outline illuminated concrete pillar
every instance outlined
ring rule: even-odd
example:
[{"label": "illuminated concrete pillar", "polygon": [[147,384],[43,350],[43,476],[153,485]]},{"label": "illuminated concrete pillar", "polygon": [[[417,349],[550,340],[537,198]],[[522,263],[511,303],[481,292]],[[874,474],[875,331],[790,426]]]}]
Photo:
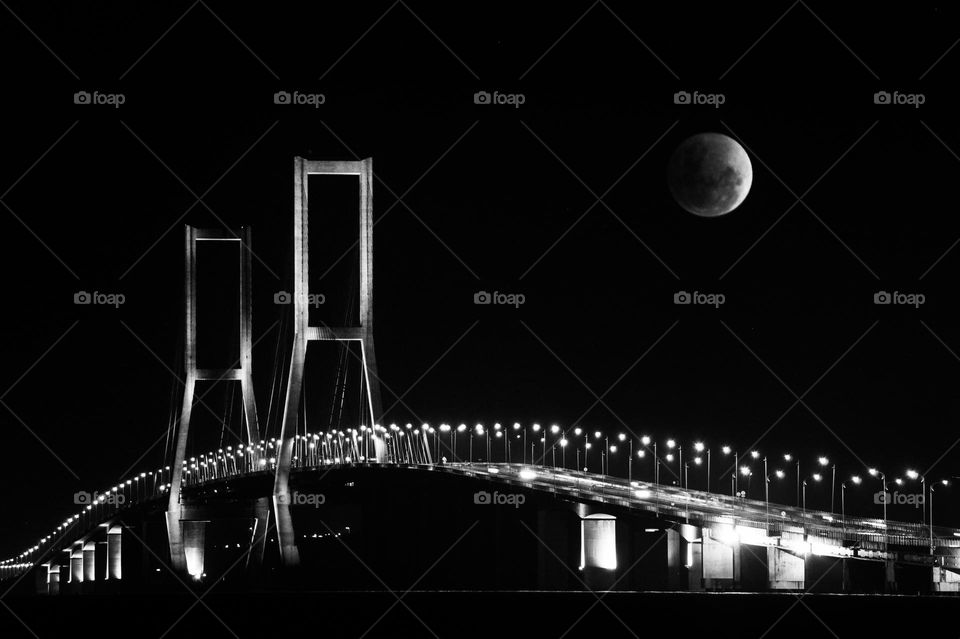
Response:
[{"label": "illuminated concrete pillar", "polygon": [[593,514],[581,519],[580,568],[587,586],[595,590],[605,590],[610,588],[616,580],[616,571],[618,566],[616,518],[612,515],[600,514]]},{"label": "illuminated concrete pillar", "polygon": [[[293,337],[282,423],[281,441],[274,488],[274,507],[281,558],[285,566],[299,565],[299,554],[296,544],[290,508],[289,476],[299,411],[306,352],[308,341],[356,341],[360,343],[364,385],[366,393],[368,427],[378,426],[382,410],[372,330],[373,326],[372,159],[336,162],[312,161],[297,157],[295,161],[294,188],[294,269],[292,304],[293,308]],[[359,325],[345,327],[309,326],[309,226],[308,181],[310,175],[356,175],[359,179],[360,221],[359,255],[360,263],[359,297],[360,309]],[[374,444],[377,462],[388,461],[388,447]]]},{"label": "illuminated concrete pillar", "polygon": [[72,548],[70,555],[70,584],[82,584],[84,580],[83,551],[82,543]]},{"label": "illuminated concrete pillar", "polygon": [[737,588],[740,581],[740,545],[733,526],[720,524],[715,527],[704,528],[702,532],[702,547],[701,558],[703,587],[708,590],[729,589]]},{"label": "illuminated concrete pillar", "polygon": [[[256,444],[260,439],[252,377],[252,268],[251,231],[248,226],[236,231],[225,229],[201,229],[185,226],[185,323],[184,358],[185,374],[183,403],[177,428],[176,445],[171,472],[169,498],[166,519],[171,562],[176,571],[187,571],[181,522],[182,510],[180,495],[195,391],[197,381],[233,380],[240,383],[248,441]],[[239,320],[240,357],[238,368],[200,369],[197,364],[197,243],[201,241],[224,241],[240,243],[240,315]]]},{"label": "illuminated concrete pillar", "polygon": [[122,528],[119,526],[112,526],[108,529],[107,536],[107,580],[120,580],[122,577]]},{"label": "illuminated concrete pillar", "polygon": [[205,552],[205,536],[207,521],[192,521],[186,520],[182,522],[183,534],[183,542],[187,572],[194,580],[199,580],[203,577]]},{"label": "illuminated concrete pillar", "polygon": [[59,594],[60,570],[60,565],[55,563],[51,563],[47,565],[47,594],[51,595],[55,595]]},{"label": "illuminated concrete pillar", "polygon": [[805,561],[804,556],[786,548],[770,546],[767,550],[768,584],[771,590],[803,590],[805,581]]},{"label": "illuminated concrete pillar", "polygon": [[96,543],[92,541],[87,541],[83,543],[82,554],[83,576],[82,582],[94,582],[96,579]]}]

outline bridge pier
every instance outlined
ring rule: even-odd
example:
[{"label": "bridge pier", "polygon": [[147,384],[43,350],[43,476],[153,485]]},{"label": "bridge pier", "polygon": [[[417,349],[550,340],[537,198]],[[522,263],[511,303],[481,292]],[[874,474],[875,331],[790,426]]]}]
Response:
[{"label": "bridge pier", "polygon": [[47,564],[46,594],[53,595],[59,595],[59,590],[60,572],[61,566],[54,562]]},{"label": "bridge pier", "polygon": [[702,529],[701,573],[702,587],[707,590],[714,590],[735,589],[740,585],[740,554],[741,550],[739,542],[733,535],[733,526],[727,526],[729,533],[724,529],[714,529],[706,528]]},{"label": "bridge pier", "polygon": [[107,565],[106,575],[108,580],[120,580],[122,577],[122,527],[118,525],[110,525],[107,531],[106,547]]},{"label": "bridge pier", "polygon": [[205,542],[207,521],[185,520],[181,522],[184,554],[187,572],[194,580],[200,580],[204,574]]},{"label": "bridge pier", "polygon": [[960,592],[960,571],[942,566],[936,566],[932,568],[932,592]]}]

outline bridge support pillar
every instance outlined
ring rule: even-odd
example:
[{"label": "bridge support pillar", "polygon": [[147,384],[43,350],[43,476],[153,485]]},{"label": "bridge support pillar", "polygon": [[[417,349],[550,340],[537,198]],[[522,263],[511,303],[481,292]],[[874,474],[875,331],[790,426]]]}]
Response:
[{"label": "bridge support pillar", "polygon": [[107,574],[106,576],[108,580],[120,580],[122,575],[122,527],[115,525],[109,528],[107,534]]},{"label": "bridge support pillar", "polygon": [[203,577],[205,552],[205,537],[207,521],[196,521],[186,520],[181,522],[182,528],[183,546],[187,572],[193,579],[199,580]]},{"label": "bridge support pillar", "polygon": [[939,566],[932,567],[932,592],[960,592],[960,574],[957,570]]},{"label": "bridge support pillar", "polygon": [[72,549],[70,553],[70,581],[71,585],[78,589],[80,584],[84,582],[83,557],[83,548],[81,543]]},{"label": "bridge support pillar", "polygon": [[805,582],[805,560],[803,556],[784,548],[776,546],[768,546],[767,551],[768,585],[771,590],[803,590]]},{"label": "bridge support pillar", "polygon": [[47,585],[46,594],[51,595],[59,595],[60,568],[62,567],[58,564],[52,562],[47,565]]},{"label": "bridge support pillar", "polygon": [[83,582],[90,582],[92,583],[96,581],[96,543],[93,541],[85,541],[82,548],[82,552]]},{"label": "bridge support pillar", "polygon": [[734,589],[740,584],[740,543],[733,535],[733,529],[731,525],[729,535],[723,530],[719,528],[702,528],[702,547],[701,558],[703,587],[708,590]]}]

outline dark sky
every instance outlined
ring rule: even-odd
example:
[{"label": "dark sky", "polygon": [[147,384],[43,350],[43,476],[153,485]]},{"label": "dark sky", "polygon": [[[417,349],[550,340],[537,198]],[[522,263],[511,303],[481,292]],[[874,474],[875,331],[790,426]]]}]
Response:
[{"label": "dark sky", "polygon": [[[956,11],[920,2],[887,11],[873,4],[774,3],[760,7],[676,4],[653,11],[643,3],[367,4],[352,8],[241,7],[235,3],[161,4],[12,2],[0,21],[4,94],[1,265],[6,298],[0,417],[5,439],[0,495],[9,507],[0,521],[2,556],[19,551],[72,512],[72,493],[106,487],[148,450],[137,471],[160,466],[181,329],[183,225],[253,227],[255,339],[282,317],[272,294],[290,288],[293,158],[374,160],[376,342],[386,407],[404,395],[386,421],[571,423],[659,437],[756,448],[768,454],[828,455],[844,477],[875,463],[893,476],[912,466],[937,478],[960,473],[957,423],[960,339],[955,298],[960,222],[955,214],[960,145],[954,86],[960,60]],[[666,160],[683,138],[703,130],[731,134],[747,146],[754,169],[753,189],[743,206],[720,220],[696,218],[673,204],[666,186]],[[267,414],[277,329],[254,350],[260,416]],[[679,290],[723,293],[721,309],[675,306],[672,295]],[[122,308],[73,305],[77,290],[123,293]],[[522,308],[473,305],[477,290],[522,293]],[[925,294],[921,308],[874,305],[879,290]],[[678,90],[724,94],[721,108],[673,104]],[[273,104],[280,90],[325,94],[320,108]],[[76,91],[124,94],[123,106],[74,105]],[[924,94],[923,106],[874,105],[876,91]],[[474,92],[523,93],[524,105],[474,105]],[[338,270],[314,285],[331,300],[342,299],[349,286]],[[852,510],[876,514],[870,484],[849,500]],[[937,523],[959,524],[947,497]],[[307,402],[323,402],[330,389],[312,388]],[[317,213],[311,230],[325,233]],[[919,518],[911,508],[893,516]]]}]

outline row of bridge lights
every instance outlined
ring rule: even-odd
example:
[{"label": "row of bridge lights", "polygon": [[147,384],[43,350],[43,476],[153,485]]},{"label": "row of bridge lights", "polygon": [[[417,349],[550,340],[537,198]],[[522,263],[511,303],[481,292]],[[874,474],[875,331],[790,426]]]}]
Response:
[{"label": "row of bridge lights", "polygon": [[[218,462],[224,462],[224,474],[230,474],[228,460],[234,459],[234,473],[240,473],[235,461],[242,457],[246,472],[274,467],[277,457],[267,454],[278,449],[281,441],[275,437],[270,440],[261,440],[257,446],[240,444],[235,451],[232,446],[202,455],[183,462],[185,481],[198,477],[195,481],[205,481],[204,473],[211,463],[215,465],[214,478],[219,476]],[[164,471],[169,474],[170,466],[154,471],[144,472],[98,494],[94,503],[67,519],[48,535],[17,556],[0,561],[0,566],[29,567],[22,561],[80,521],[81,517],[101,505],[120,507],[126,497],[126,487],[133,485],[137,499],[149,476],[160,481],[154,490],[159,494],[171,489],[171,482],[162,483]],[[308,449],[315,449],[317,441],[325,437],[329,442],[336,436],[341,442],[344,435],[354,440],[359,435],[365,438],[368,434],[374,437],[380,432],[385,439],[404,436],[404,429],[393,423],[388,428],[378,425],[371,427],[364,425],[358,429],[332,430],[326,433],[320,432],[311,436],[297,434],[294,439],[305,443]],[[470,430],[471,440],[473,435],[483,435],[488,432],[481,423],[470,429],[463,422],[456,427],[443,422],[437,429],[425,423],[417,430],[408,422],[405,430],[415,436],[440,433],[464,433]],[[800,460],[788,453],[781,455],[784,462],[796,462],[798,502],[806,511],[806,488],[808,481],[821,482],[824,478],[823,472],[815,472],[801,480],[800,475]],[[689,488],[688,476],[689,464],[682,464],[682,445],[670,437],[665,443],[669,452],[662,457],[670,464],[679,456],[681,473],[678,478],[680,486]],[[645,435],[639,438],[642,448],[636,451],[637,459],[644,459],[649,451],[655,458],[655,482],[659,483],[660,458],[657,453],[657,442]],[[593,433],[595,440],[604,440],[604,446],[601,450],[601,475],[609,474],[609,455],[618,452],[617,443],[609,444],[610,437],[598,430]],[[703,466],[705,453],[707,467],[707,491],[710,491],[710,449],[701,441],[693,444],[696,455],[691,459],[696,466]],[[549,427],[549,432],[556,436],[550,448],[556,468],[555,446],[559,446],[563,451],[570,443],[567,432],[555,424]],[[734,455],[734,466],[743,477],[750,478],[754,473],[749,465],[739,465],[739,453],[725,444],[720,450],[725,456]],[[531,444],[531,464],[541,463],[546,459],[547,429],[535,422],[530,429],[535,433],[544,432],[540,438],[542,455],[540,460],[534,462],[535,450]],[[819,456],[816,461],[822,469],[830,466],[832,477],[831,500],[831,514],[834,510],[836,467],[826,456]],[[572,429],[575,437],[584,436],[584,471],[588,472],[588,452],[593,446],[586,431],[579,426]],[[624,443],[629,439],[628,479],[632,480],[633,440],[624,433],[618,433],[613,441]],[[886,474],[875,468],[868,468],[868,474],[881,480],[884,494],[887,492]],[[926,478],[914,469],[908,469],[905,473],[910,480],[920,480],[922,489],[925,493]],[[737,473],[730,472],[732,494],[746,497],[746,493],[739,491]],[[513,423],[517,438],[523,437],[526,444],[526,430],[518,423]],[[498,422],[492,427],[496,438],[502,438],[506,429]],[[949,479],[942,479],[929,485],[932,498],[936,485],[949,486]],[[841,481],[841,506],[845,509],[846,481]],[[861,476],[853,475],[848,480],[856,486],[864,482]],[[773,474],[778,479],[784,479],[787,473],[778,467]],[[772,480],[766,471],[767,459],[764,455],[763,460],[766,485]],[[760,461],[760,451],[749,451],[749,458]],[[887,518],[886,498],[883,502],[884,523]],[[896,476],[894,484],[903,485],[904,479]],[[350,464],[352,457],[344,454],[343,461]],[[931,499],[930,522],[932,538],[932,503]],[[367,455],[357,454],[360,460],[366,459]],[[526,451],[524,446],[523,459],[526,464]],[[436,443],[439,450],[439,437]]]}]

